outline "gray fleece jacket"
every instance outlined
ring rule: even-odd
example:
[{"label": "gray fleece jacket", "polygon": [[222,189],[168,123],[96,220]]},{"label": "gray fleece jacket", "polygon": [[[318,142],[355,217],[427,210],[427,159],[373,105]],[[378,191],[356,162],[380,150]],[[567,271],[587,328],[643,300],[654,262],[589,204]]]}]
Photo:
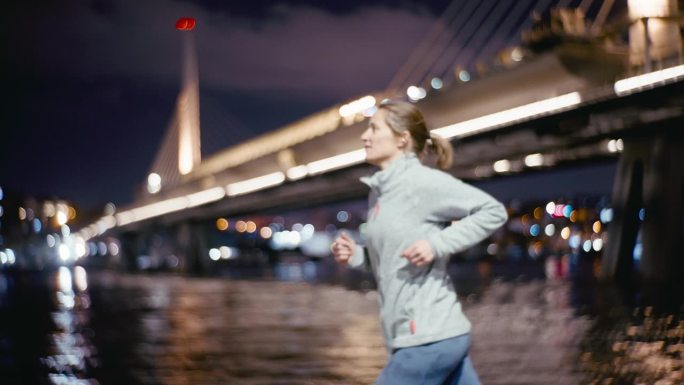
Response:
[{"label": "gray fleece jacket", "polygon": [[[350,267],[360,268],[370,266],[378,286],[381,322],[388,350],[434,342],[468,333],[471,325],[463,313],[455,291],[446,269],[450,255],[464,250],[480,242],[505,223],[507,216],[504,206],[488,194],[442,171],[422,165],[414,153],[402,156],[391,163],[389,167],[361,180],[370,187],[367,227],[364,233],[365,247],[358,245],[349,263]],[[414,241],[426,239],[433,248],[435,260],[430,264],[418,268],[400,255]]]}]

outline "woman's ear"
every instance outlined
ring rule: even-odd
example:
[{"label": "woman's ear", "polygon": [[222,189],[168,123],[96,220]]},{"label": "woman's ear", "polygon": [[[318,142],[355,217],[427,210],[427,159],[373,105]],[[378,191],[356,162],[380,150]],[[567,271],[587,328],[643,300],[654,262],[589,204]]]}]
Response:
[{"label": "woman's ear", "polygon": [[408,147],[410,142],[410,133],[407,131],[403,131],[400,135],[400,142],[402,145],[402,147]]}]

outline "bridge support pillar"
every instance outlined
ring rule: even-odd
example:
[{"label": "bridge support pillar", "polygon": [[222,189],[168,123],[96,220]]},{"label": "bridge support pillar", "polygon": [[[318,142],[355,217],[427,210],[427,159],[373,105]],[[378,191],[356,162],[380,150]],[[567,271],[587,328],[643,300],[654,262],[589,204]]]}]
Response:
[{"label": "bridge support pillar", "polygon": [[[634,271],[633,251],[641,229],[642,251],[638,271],[642,279],[653,282],[672,282],[684,280],[684,202],[684,143],[673,134],[665,133],[654,137],[626,139],[615,177],[612,203],[614,215],[609,231],[609,238],[603,257],[603,270],[604,278],[622,281],[630,279]],[[644,208],[643,223],[639,217],[639,211]]]},{"label": "bridge support pillar", "polygon": [[197,223],[183,222],[178,227],[176,231],[176,239],[177,243],[176,247],[180,258],[180,271],[191,274],[199,274],[206,270],[206,259],[204,253],[207,243],[206,235],[202,223]]},{"label": "bridge support pillar", "polygon": [[138,264],[137,260],[139,256],[147,252],[147,240],[149,237],[149,233],[141,230],[141,231],[123,233],[118,237],[121,245],[121,249],[122,258],[120,258],[120,262],[117,267],[118,268],[132,273],[138,269]]}]

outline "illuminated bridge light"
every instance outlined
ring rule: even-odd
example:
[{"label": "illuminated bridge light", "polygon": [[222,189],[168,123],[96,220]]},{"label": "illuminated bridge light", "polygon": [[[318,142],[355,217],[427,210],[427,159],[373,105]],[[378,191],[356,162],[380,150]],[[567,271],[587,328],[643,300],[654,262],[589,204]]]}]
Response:
[{"label": "illuminated bridge light", "polygon": [[493,164],[493,168],[495,172],[500,173],[504,173],[510,171],[511,167],[511,162],[505,159],[504,159],[502,160],[497,161]]},{"label": "illuminated bridge light", "polygon": [[303,165],[299,165],[301,166],[296,166],[288,169],[286,172],[287,178],[290,180],[296,180],[301,179],[307,176],[308,173],[307,166]]},{"label": "illuminated bridge light", "polygon": [[567,94],[524,105],[510,109],[483,116],[451,125],[432,130],[432,132],[448,139],[459,136],[467,136],[490,130],[498,126],[539,115],[547,114],[567,109],[577,105],[581,103],[581,95],[577,92],[572,92]]},{"label": "illuminated bridge light", "polygon": [[235,196],[279,185],[285,181],[285,174],[281,172],[277,172],[275,173],[269,174],[254,178],[238,182],[232,183],[226,186],[226,191],[229,196]]},{"label": "illuminated bridge light", "polygon": [[188,203],[188,207],[194,207],[219,200],[225,197],[225,189],[219,187],[215,187],[203,191],[187,195]]},{"label": "illuminated bridge light", "polygon": [[147,189],[150,194],[154,194],[158,193],[161,189],[161,177],[159,174],[155,173],[149,173],[147,181],[148,181],[147,188]]},{"label": "illuminated bridge light", "polygon": [[114,216],[109,215],[102,218],[97,222],[97,226],[98,230],[97,234],[100,235],[107,231],[108,230],[114,228],[116,225],[116,221]]},{"label": "illuminated bridge light", "polygon": [[610,153],[614,153],[617,152],[616,141],[617,140],[612,139],[608,141],[607,145],[607,149]]},{"label": "illuminated bridge light", "polygon": [[422,99],[426,97],[426,92],[424,88],[412,85],[413,86],[409,86],[406,92],[408,97],[413,101],[417,101]]},{"label": "illuminated bridge light", "polygon": [[135,220],[135,216],[134,216],[132,211],[128,210],[122,212],[115,215],[117,221],[117,225],[120,226],[124,226],[128,224],[133,223]]},{"label": "illuminated bridge light", "polygon": [[517,62],[521,61],[524,57],[522,50],[518,47],[517,47],[512,50],[510,55],[512,60]]},{"label": "illuminated bridge light", "polygon": [[614,91],[619,96],[623,96],[646,89],[654,88],[657,86],[668,84],[681,80],[684,76],[684,65],[677,66],[632,77],[623,79],[614,83]]},{"label": "illuminated bridge light", "polygon": [[[186,197],[178,197],[151,204],[130,210],[133,216],[133,221],[138,221],[169,213],[187,208],[188,201]],[[117,221],[121,221],[119,218],[123,217],[123,213],[117,215]]]},{"label": "illuminated bridge light", "polygon": [[532,154],[525,157],[524,162],[527,167],[538,167],[543,165],[544,163],[544,159],[543,155],[539,153],[534,153],[536,154]]},{"label": "illuminated bridge light", "polygon": [[344,105],[339,108],[339,115],[344,118],[350,117],[363,112],[374,107],[376,103],[376,99],[372,96],[369,95]]},{"label": "illuminated bridge light", "polygon": [[307,164],[307,169],[309,174],[312,175],[318,174],[337,169],[361,163],[365,161],[366,155],[365,148],[357,150],[312,162]]},{"label": "illuminated bridge light", "polygon": [[624,143],[622,139],[612,139],[607,142],[607,148],[610,153],[622,152],[624,149]]},{"label": "illuminated bridge light", "polygon": [[371,117],[376,113],[378,109],[376,106],[371,106],[373,107],[368,108],[363,111],[363,116],[367,118],[370,117]]},{"label": "illuminated bridge light", "polygon": [[113,215],[116,211],[116,206],[111,202],[110,202],[105,205],[104,212],[107,215]]}]

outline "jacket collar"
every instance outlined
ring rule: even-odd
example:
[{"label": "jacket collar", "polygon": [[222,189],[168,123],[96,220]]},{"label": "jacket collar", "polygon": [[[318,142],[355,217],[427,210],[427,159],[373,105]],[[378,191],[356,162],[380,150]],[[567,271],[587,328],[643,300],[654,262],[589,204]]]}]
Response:
[{"label": "jacket collar", "polygon": [[415,165],[419,165],[420,161],[414,152],[410,152],[401,155],[390,164],[386,169],[377,171],[372,175],[360,178],[360,181],[367,185],[372,189],[376,190],[381,194],[386,191],[387,191],[390,186],[392,181],[396,180],[405,170]]}]

